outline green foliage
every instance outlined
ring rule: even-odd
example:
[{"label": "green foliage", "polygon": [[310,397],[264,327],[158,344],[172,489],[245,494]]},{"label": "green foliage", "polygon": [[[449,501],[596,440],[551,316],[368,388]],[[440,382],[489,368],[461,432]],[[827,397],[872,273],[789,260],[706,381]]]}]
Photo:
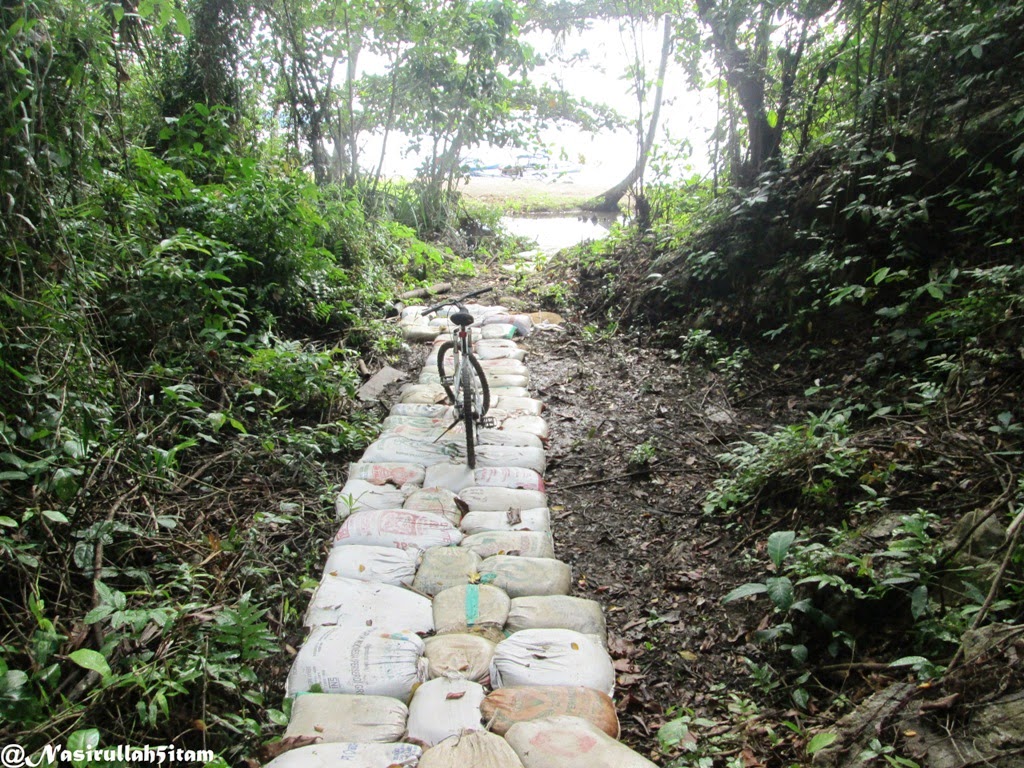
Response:
[{"label": "green foliage", "polygon": [[[862,484],[857,482],[868,467],[871,456],[866,450],[856,447],[849,429],[850,411],[827,411],[819,415],[811,415],[806,422],[783,427],[771,433],[754,432],[749,442],[735,443],[718,458],[733,470],[729,475],[715,481],[705,500],[704,512],[735,513],[756,503],[764,509],[778,498],[789,498],[793,493],[821,509],[828,510],[843,501],[843,493]],[[869,494],[870,488],[861,491]]]}]

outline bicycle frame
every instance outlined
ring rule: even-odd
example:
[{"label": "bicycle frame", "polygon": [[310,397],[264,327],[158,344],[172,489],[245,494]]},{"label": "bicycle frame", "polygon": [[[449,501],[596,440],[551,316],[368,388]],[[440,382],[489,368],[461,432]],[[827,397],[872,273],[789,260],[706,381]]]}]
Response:
[{"label": "bicycle frame", "polygon": [[[447,306],[454,306],[458,311],[449,315],[449,320],[454,326],[451,331],[451,340],[443,343],[437,351],[437,367],[442,386],[454,409],[455,420],[445,433],[462,421],[465,432],[467,465],[472,469],[475,465],[475,447],[477,443],[477,428],[487,425],[486,415],[490,402],[489,389],[485,373],[473,353],[471,327],[475,319],[467,312],[463,302],[467,299],[492,290],[488,287],[424,310],[425,315]],[[449,378],[445,365],[445,359],[450,349],[453,359],[453,375]]]}]

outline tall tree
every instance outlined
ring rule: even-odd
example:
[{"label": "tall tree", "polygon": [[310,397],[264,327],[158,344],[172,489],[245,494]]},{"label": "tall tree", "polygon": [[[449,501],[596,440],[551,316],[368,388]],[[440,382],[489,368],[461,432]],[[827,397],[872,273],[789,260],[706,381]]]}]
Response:
[{"label": "tall tree", "polygon": [[[667,66],[673,47],[672,18],[665,14],[663,22],[663,37],[657,77],[655,84],[655,96],[649,120],[642,140],[639,144],[636,163],[631,171],[620,182],[596,197],[592,209],[600,211],[617,211],[619,202],[632,187],[643,178],[648,158],[653,148],[659,123]],[[642,119],[643,93],[645,89],[638,85],[637,90],[642,117],[638,121],[638,132],[643,130]],[[642,72],[638,72],[638,76],[643,77]]]},{"label": "tall tree", "polygon": [[[729,2],[725,0],[696,0],[697,11],[700,19],[709,31],[711,41],[724,69],[727,82],[734,91],[744,114],[747,131],[747,154],[743,169],[746,175],[753,176],[779,152],[788,113],[791,107],[799,69],[805,53],[812,26],[832,8],[833,0],[811,0],[807,2],[790,2],[786,0],[773,0],[754,2]],[[784,26],[783,44],[777,44],[779,26]]]}]

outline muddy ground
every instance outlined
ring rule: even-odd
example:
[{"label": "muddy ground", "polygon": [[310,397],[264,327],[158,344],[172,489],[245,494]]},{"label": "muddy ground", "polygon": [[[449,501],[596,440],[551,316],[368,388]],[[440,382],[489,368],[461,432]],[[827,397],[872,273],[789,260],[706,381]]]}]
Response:
[{"label": "muddy ground", "polygon": [[656,730],[686,707],[711,720],[732,694],[748,696],[749,684],[743,658],[758,653],[745,639],[757,617],[721,605],[721,597],[744,579],[750,569],[738,564],[738,552],[747,537],[744,528],[729,528],[702,513],[702,501],[712,479],[718,475],[715,453],[737,436],[739,424],[714,376],[668,358],[665,352],[642,348],[622,337],[587,339],[570,323],[564,331],[538,334],[528,341],[533,387],[546,404],[551,434],[547,479],[558,555],[573,566],[578,594],[601,601],[606,608],[618,676],[618,700],[625,741],[657,762],[665,758],[657,750]]}]

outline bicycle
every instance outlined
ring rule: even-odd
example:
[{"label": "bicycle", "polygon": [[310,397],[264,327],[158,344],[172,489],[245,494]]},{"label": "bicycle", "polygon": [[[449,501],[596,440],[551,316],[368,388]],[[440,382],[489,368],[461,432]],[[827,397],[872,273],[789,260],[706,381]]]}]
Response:
[{"label": "bicycle", "polygon": [[[453,325],[451,340],[444,342],[437,351],[437,367],[440,380],[449,402],[454,408],[455,419],[441,437],[462,421],[465,429],[467,464],[470,469],[475,469],[476,458],[477,428],[490,426],[490,420],[485,418],[490,406],[490,390],[485,374],[472,349],[470,327],[474,322],[474,318],[466,309],[464,302],[468,299],[490,292],[493,288],[487,287],[423,310],[422,314],[427,315],[449,306],[455,307],[457,311],[447,317]],[[452,351],[453,367],[451,375],[447,371],[445,362],[449,351]]]}]

